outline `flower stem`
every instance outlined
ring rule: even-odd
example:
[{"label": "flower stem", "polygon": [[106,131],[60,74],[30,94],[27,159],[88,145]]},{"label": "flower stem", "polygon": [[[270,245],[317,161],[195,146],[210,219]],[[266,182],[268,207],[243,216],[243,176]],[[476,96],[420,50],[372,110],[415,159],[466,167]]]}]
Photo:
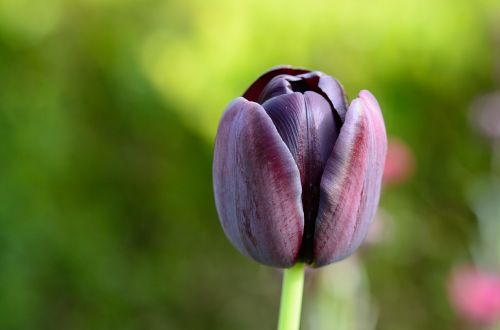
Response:
[{"label": "flower stem", "polygon": [[304,275],[304,269],[305,267],[303,263],[298,263],[291,268],[284,270],[279,318],[278,326],[278,330],[298,330],[300,325],[301,308],[303,291]]}]

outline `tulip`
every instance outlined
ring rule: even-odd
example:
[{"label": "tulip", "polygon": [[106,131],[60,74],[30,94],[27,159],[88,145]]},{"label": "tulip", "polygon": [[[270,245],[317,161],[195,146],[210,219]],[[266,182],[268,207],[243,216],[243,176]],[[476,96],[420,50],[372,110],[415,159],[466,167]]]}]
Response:
[{"label": "tulip", "polygon": [[448,292],[451,303],[458,313],[465,319],[473,323],[484,325],[491,325],[496,322],[500,322],[500,274],[492,273],[482,269],[477,268],[471,265],[466,265],[458,268],[453,271],[449,280],[448,287]]},{"label": "tulip", "polygon": [[364,89],[349,105],[344,89],[337,80],[320,72],[288,67],[277,67],[259,77],[242,96],[237,98],[226,108],[219,125],[214,149],[213,180],[216,206],[222,227],[229,240],[240,252],[263,264],[286,269],[298,262],[314,267],[320,267],[347,257],[359,247],[367,232],[378,204],[387,146],[385,127],[379,105],[371,93]]},{"label": "tulip", "polygon": [[497,92],[481,96],[474,101],[471,106],[470,118],[476,129],[480,133],[485,137],[490,139],[493,141],[500,141],[500,92]]},{"label": "tulip", "polygon": [[388,141],[388,147],[384,170],[383,173],[383,185],[388,186],[400,184],[408,180],[413,174],[415,170],[415,162],[412,150],[402,139],[392,137]]}]

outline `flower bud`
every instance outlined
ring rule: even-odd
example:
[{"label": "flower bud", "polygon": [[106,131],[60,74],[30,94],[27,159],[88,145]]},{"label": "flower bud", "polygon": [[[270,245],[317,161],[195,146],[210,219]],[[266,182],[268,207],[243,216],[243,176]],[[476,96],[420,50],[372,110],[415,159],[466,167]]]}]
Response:
[{"label": "flower bud", "polygon": [[482,269],[469,265],[464,265],[454,270],[449,280],[448,287],[448,291],[449,297],[453,306],[462,317],[470,322],[485,325],[490,325],[496,322],[500,321],[500,274],[492,273]]},{"label": "flower bud", "polygon": [[343,88],[337,80],[322,73],[288,67],[278,67],[266,73],[256,80],[243,95],[232,102],[225,111],[219,124],[214,151],[213,180],[216,206],[224,232],[235,247],[244,254],[264,264],[287,269],[299,260],[317,268],[342,259],[354,252],[365,236],[378,204],[387,146],[387,139],[382,115],[377,100],[367,91],[361,91],[358,98],[348,104]]}]

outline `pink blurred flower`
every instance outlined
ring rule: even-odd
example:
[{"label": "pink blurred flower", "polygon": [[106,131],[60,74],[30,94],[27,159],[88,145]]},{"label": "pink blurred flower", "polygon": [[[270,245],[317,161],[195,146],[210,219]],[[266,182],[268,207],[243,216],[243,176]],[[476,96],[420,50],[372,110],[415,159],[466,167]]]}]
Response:
[{"label": "pink blurred flower", "polygon": [[493,140],[497,140],[500,139],[500,92],[496,92],[494,93],[488,94],[477,98],[471,105],[470,118],[476,129],[484,136]]},{"label": "pink blurred flower", "polygon": [[500,320],[500,274],[496,274],[481,270],[471,266],[462,266],[454,271],[451,276],[448,286],[448,293],[452,304],[458,313],[464,318],[473,323],[488,325]]},{"label": "pink blurred flower", "polygon": [[383,185],[393,185],[405,182],[407,180],[414,174],[415,164],[413,153],[407,144],[399,138],[388,138],[388,148],[385,165],[383,176]]}]

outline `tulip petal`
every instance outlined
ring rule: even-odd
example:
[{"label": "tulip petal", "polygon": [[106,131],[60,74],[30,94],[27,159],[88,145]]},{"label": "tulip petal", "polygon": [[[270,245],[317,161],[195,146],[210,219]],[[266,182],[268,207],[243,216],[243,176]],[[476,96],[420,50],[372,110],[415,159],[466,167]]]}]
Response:
[{"label": "tulip petal", "polygon": [[299,169],[302,187],[302,203],[304,211],[304,236],[302,240],[300,259],[307,262],[312,261],[314,227],[318,211],[321,176],[326,163],[331,152],[337,137],[335,121],[329,102],[323,97],[315,92],[308,91],[303,94],[298,92],[278,96],[270,99],[262,105],[271,118],[278,132],[289,149]]},{"label": "tulip petal", "polygon": [[290,79],[293,91],[299,91],[301,87],[303,91],[310,90],[319,94],[328,99],[334,109],[338,115],[342,122],[344,122],[347,109],[347,98],[343,86],[336,79],[321,72],[315,71],[302,74]]},{"label": "tulip petal", "polygon": [[342,121],[345,121],[345,117],[347,110],[347,98],[342,85],[337,80],[330,76],[322,74],[319,80],[318,84],[318,88],[322,90],[328,97],[331,101],[335,109],[339,115]]},{"label": "tulip petal", "polygon": [[359,98],[354,100],[346,113],[346,117],[335,146],[325,168],[321,181],[320,204],[316,224],[314,242],[314,265],[318,267],[343,259],[353,253],[361,243],[374,216],[379,199],[382,175],[386,155],[387,141],[383,119],[378,104],[373,96],[368,91],[362,91]]},{"label": "tulip petal", "polygon": [[287,94],[290,94],[294,92],[291,85],[290,80],[295,78],[294,76],[286,75],[280,75],[273,77],[269,82],[264,88],[261,93],[259,98],[258,103],[261,104],[274,97]]},{"label": "tulip petal", "polygon": [[216,206],[224,231],[234,246],[244,254],[264,264],[284,268],[292,266],[295,262],[300,248],[304,224],[304,217],[302,209],[300,175],[292,155],[278,133],[271,119],[259,104],[239,98],[229,105],[222,118],[218,129],[214,154],[213,176]]},{"label": "tulip petal", "polygon": [[[271,98],[262,105],[272,120],[282,138],[292,154],[298,166],[302,177],[306,166],[304,162],[309,161],[318,165],[318,171],[322,172],[334,145],[337,137],[336,127],[332,111],[327,101],[320,95],[314,92],[308,91],[303,94],[298,92],[294,92]],[[311,153],[311,157],[306,157]]]},{"label": "tulip petal", "polygon": [[309,72],[309,70],[294,68],[290,66],[278,66],[273,68],[259,77],[246,91],[243,95],[244,98],[250,101],[256,102],[259,101],[260,96],[263,90],[266,86],[275,76],[282,75],[289,75],[293,76]]},{"label": "tulip petal", "polygon": [[314,130],[317,134],[322,169],[324,168],[338,136],[338,131],[332,111],[332,110],[325,98],[316,92],[308,91],[304,93],[306,108],[311,109],[313,120]]},{"label": "tulip petal", "polygon": [[365,207],[360,219],[365,219],[366,225],[363,225],[356,231],[351,244],[353,251],[362,243],[366,235],[377,210],[381,191],[381,186],[387,151],[387,138],[385,126],[381,111],[378,103],[373,95],[368,90],[363,90],[358,94],[368,114],[369,124],[371,136],[370,140],[368,157],[367,162],[369,170],[366,172],[364,187],[366,201],[365,199],[364,203]]},{"label": "tulip petal", "polygon": [[302,161],[303,155],[301,155],[302,147],[304,143],[304,134],[306,131],[306,123],[304,98],[302,94],[297,92],[278,96],[270,99],[262,104],[262,106],[268,114],[282,139],[285,143],[298,166],[301,175],[303,174]]}]

